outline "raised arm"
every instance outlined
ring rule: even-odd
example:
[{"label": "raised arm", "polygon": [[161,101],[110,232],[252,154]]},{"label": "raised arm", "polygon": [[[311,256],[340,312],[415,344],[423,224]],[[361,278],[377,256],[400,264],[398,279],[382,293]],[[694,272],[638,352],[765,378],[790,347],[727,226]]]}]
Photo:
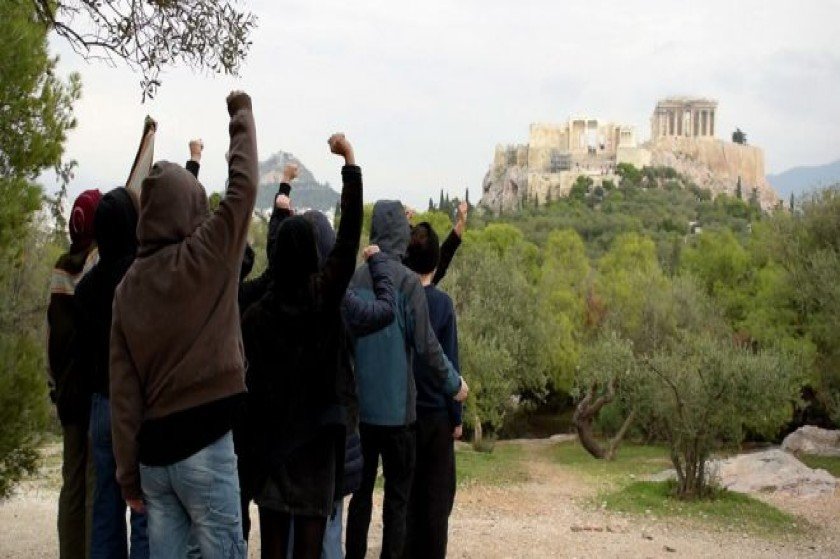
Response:
[{"label": "raised arm", "polygon": [[455,253],[460,246],[463,233],[465,229],[468,210],[468,203],[462,202],[458,205],[456,224],[441,246],[439,262],[432,281],[435,286],[443,279],[453,258]]},{"label": "raised arm", "polygon": [[194,139],[189,142],[190,159],[186,162],[185,167],[197,180],[200,167],[200,162],[204,146],[202,139]]},{"label": "raised arm", "polygon": [[250,96],[242,92],[233,92],[226,98],[230,120],[229,128],[230,138],[228,183],[227,190],[217,210],[200,227],[196,233],[196,238],[216,252],[233,267],[239,268],[247,236],[250,219],[256,199],[258,179],[258,156],[256,142],[256,133]]},{"label": "raised arm", "polygon": [[269,259],[271,258],[272,250],[278,234],[280,226],[285,219],[293,214],[290,197],[291,191],[291,183],[298,175],[299,170],[297,164],[289,163],[284,166],[282,182],[279,184],[278,192],[275,196],[273,209],[269,222],[267,244],[267,250]]},{"label": "raised arm", "polygon": [[326,304],[339,307],[355,269],[356,256],[358,252],[362,223],[362,177],[360,168],[356,166],[353,148],[343,134],[334,134],[328,141],[331,152],[344,158],[345,164],[342,170],[343,186],[341,196],[341,212],[342,218],[337,232],[336,241],[319,275],[320,288]]},{"label": "raised arm", "polygon": [[365,248],[363,254],[367,262],[371,274],[375,299],[371,301],[366,300],[355,293],[352,289],[348,289],[342,302],[342,314],[349,329],[354,336],[359,337],[371,334],[389,325],[394,319],[394,308],[395,302],[394,287],[390,277],[385,270],[387,259],[376,244]]},{"label": "raised arm", "polygon": [[139,452],[137,439],[143,419],[144,407],[144,398],[140,379],[128,349],[122,328],[119,309],[115,307],[112,320],[110,350],[110,393],[113,447],[116,461],[116,477],[124,498],[134,510],[142,510],[142,496],[139,473]]}]

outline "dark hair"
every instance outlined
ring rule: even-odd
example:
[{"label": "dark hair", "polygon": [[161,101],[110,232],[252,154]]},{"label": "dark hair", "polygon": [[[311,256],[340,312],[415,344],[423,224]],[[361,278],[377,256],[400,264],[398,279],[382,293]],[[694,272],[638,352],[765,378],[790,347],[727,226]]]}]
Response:
[{"label": "dark hair", "polygon": [[422,222],[413,228],[407,250],[405,263],[411,269],[419,274],[427,274],[432,272],[437,268],[439,260],[440,254],[439,238],[430,223],[426,222]]}]

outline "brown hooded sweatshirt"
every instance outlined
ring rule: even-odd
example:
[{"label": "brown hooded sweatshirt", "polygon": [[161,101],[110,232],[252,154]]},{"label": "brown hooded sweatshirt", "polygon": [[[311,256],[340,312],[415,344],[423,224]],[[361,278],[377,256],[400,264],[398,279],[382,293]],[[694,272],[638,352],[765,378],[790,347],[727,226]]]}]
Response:
[{"label": "brown hooded sweatshirt", "polygon": [[248,231],[249,219],[254,207],[258,181],[258,159],[255,128],[250,97],[240,93],[228,100],[230,149],[228,189],[216,212],[209,217],[205,190],[190,172],[172,163],[158,162],[143,183],[138,228],[139,254],[117,290],[113,306],[110,365],[110,385],[113,443],[117,466],[117,478],[125,498],[140,498],[138,435],[144,422],[160,419],[244,392],[244,361],[237,298],[240,266]]}]

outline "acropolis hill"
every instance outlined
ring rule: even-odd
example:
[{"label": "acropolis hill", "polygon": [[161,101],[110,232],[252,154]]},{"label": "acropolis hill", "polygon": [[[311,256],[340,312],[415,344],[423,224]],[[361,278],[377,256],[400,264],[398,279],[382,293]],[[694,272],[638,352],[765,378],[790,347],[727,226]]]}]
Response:
[{"label": "acropolis hill", "polygon": [[607,180],[619,185],[616,167],[619,163],[629,163],[639,168],[646,166],[669,166],[700,187],[710,190],[714,196],[723,193],[734,195],[740,177],[742,193],[746,196],[755,191],[763,208],[773,207],[778,201],[777,195],[765,177],[763,149],[716,139],[716,122],[717,100],[691,97],[670,97],[657,102],[650,120],[650,140],[639,145],[633,125],[603,121],[587,116],[574,116],[562,123],[533,123],[530,127],[528,144],[524,145],[497,145],[492,163],[484,179],[480,205],[494,212],[516,210],[526,200],[536,200],[540,203],[568,195],[577,177],[583,175],[593,178],[595,187]]}]

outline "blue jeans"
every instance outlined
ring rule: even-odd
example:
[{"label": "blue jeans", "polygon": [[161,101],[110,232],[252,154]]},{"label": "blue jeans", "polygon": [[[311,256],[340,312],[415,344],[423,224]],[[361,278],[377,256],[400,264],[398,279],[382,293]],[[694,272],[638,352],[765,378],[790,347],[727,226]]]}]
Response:
[{"label": "blue jeans", "polygon": [[344,555],[342,545],[342,534],[343,528],[342,524],[343,510],[343,500],[339,500],[335,505],[333,515],[328,518],[322,551],[321,559],[343,559]]},{"label": "blue jeans", "polygon": [[[343,511],[343,499],[335,503],[333,514],[328,518],[321,555],[321,559],[343,559],[344,555],[342,545],[342,535],[343,527],[342,523]],[[288,551],[287,552],[287,559],[292,559],[293,554],[294,536],[294,516],[291,521]]]},{"label": "blue jeans", "polygon": [[116,479],[116,465],[112,443],[110,405],[108,397],[94,393],[91,404],[90,429],[95,476],[90,557],[94,559],[149,559],[149,548],[146,526],[146,515],[131,511],[130,517],[131,529],[131,538],[130,553],[127,545],[128,537],[125,518],[127,507]]},{"label": "blue jeans", "polygon": [[155,559],[181,559],[187,556],[189,544],[196,543],[203,559],[244,559],[246,551],[241,525],[240,494],[237,471],[237,460],[230,431],[218,440],[187,458],[168,466],[158,467],[140,465],[141,484],[147,511],[150,549]]}]

